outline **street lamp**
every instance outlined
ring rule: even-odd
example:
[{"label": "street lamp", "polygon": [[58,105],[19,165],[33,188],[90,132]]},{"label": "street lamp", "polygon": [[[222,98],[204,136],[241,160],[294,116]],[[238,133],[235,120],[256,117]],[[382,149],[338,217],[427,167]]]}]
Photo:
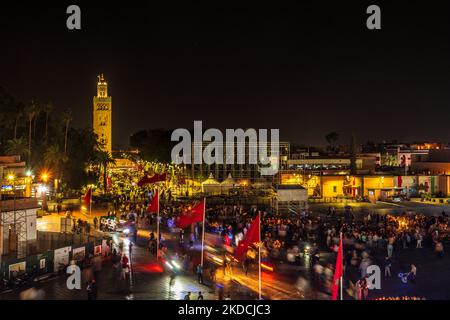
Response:
[{"label": "street lamp", "polygon": [[16,198],[15,187],[15,178],[14,174],[10,173],[12,174],[8,174],[7,179],[11,184],[13,192],[14,202],[14,212],[15,210],[15,202]]},{"label": "street lamp", "polygon": [[[14,221],[14,235],[16,243],[16,251],[17,249],[17,233],[16,235],[17,228],[17,224],[16,205],[16,201],[15,182],[15,175],[11,173],[7,175],[7,180],[11,183],[13,191],[13,203]],[[11,237],[10,240],[11,242]]]},{"label": "street lamp", "polygon": [[44,183],[44,185],[40,188],[41,194],[41,195],[43,198],[42,208],[44,211],[48,211],[46,200],[47,185],[46,187],[46,185],[49,179],[49,175],[47,172],[43,172],[41,175],[41,179]]},{"label": "street lamp", "polygon": [[48,173],[45,172],[41,174],[41,178],[44,183],[47,183],[49,178],[49,177]]}]

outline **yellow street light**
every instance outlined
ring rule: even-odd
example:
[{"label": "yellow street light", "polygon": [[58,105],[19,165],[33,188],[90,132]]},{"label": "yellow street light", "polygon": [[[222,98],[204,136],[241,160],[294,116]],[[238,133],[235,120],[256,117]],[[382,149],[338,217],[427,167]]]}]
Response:
[{"label": "yellow street light", "polygon": [[43,182],[44,180],[44,183],[47,183],[49,178],[49,177],[48,173],[45,172],[41,174],[41,178]]},{"label": "yellow street light", "polygon": [[15,178],[16,177],[12,174],[9,174],[7,177],[7,178],[9,181],[13,181]]}]

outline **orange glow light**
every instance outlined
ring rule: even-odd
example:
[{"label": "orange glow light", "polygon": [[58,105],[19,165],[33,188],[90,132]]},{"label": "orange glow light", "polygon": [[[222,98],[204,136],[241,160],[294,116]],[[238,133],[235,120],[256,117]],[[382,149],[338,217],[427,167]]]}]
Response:
[{"label": "orange glow light", "polygon": [[274,268],[266,264],[262,263],[261,262],[261,267],[264,269],[269,271],[272,272],[274,271]]}]

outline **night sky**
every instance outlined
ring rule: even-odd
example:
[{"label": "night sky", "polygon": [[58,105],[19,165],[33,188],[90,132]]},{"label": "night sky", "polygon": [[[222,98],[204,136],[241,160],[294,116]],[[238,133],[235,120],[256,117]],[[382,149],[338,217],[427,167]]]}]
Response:
[{"label": "night sky", "polygon": [[[358,141],[396,139],[405,141],[424,140],[450,141],[450,9],[447,1],[296,1],[296,6],[277,6],[278,2],[243,7],[241,2],[211,1],[190,6],[172,2],[118,1],[25,2],[7,5],[4,0],[0,5],[0,84],[18,100],[51,100],[60,111],[69,106],[74,110],[76,127],[91,126],[92,98],[96,92],[96,75],[104,72],[113,101],[114,146],[127,146],[130,134],[141,129],[186,127],[192,128],[194,120],[202,120],[206,128],[279,128],[283,140],[308,144],[325,145],[324,134],[336,130],[342,137],[340,143],[347,143],[352,131]],[[71,4],[79,4],[82,11],[82,31],[69,31],[66,27],[66,7]],[[371,4],[380,5],[382,12],[382,30],[371,31],[366,28],[366,7]]]}]

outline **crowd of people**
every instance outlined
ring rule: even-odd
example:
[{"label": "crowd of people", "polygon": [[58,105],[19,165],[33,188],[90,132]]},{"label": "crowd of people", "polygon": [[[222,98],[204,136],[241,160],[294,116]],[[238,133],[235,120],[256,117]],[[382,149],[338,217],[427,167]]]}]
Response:
[{"label": "crowd of people", "polygon": [[[442,258],[444,254],[444,244],[448,237],[448,217],[444,212],[440,217],[428,216],[419,213],[405,212],[398,215],[388,214],[384,215],[373,213],[368,213],[364,215],[360,215],[360,219],[355,219],[353,214],[343,215],[348,218],[329,219],[323,224],[325,233],[326,245],[332,251],[336,251],[338,246],[341,232],[344,246],[344,267],[347,273],[353,272],[359,274],[354,283],[349,284],[356,299],[368,299],[367,277],[367,268],[376,260],[384,269],[384,277],[392,277],[392,268],[395,260],[395,253],[401,250],[420,250],[426,247],[435,251],[437,257]],[[417,267],[413,260],[408,264],[403,263],[402,270],[395,270],[401,273],[403,282],[416,283]]]},{"label": "crowd of people", "polygon": [[[289,263],[305,263],[311,274],[311,283],[315,290],[329,294],[334,272],[334,263],[341,235],[344,247],[344,268],[346,273],[358,274],[345,286],[351,289],[355,299],[368,299],[367,268],[376,260],[383,268],[383,275],[388,278],[394,273],[396,252],[403,250],[420,250],[431,247],[439,258],[444,257],[444,245],[449,233],[449,217],[444,213],[439,217],[427,216],[417,213],[404,213],[399,215],[374,213],[354,214],[351,209],[345,208],[343,212],[338,212],[331,206],[326,214],[318,214],[304,209],[298,214],[281,215],[271,211],[266,207],[218,204],[207,204],[205,232],[218,235],[224,246],[236,247],[245,236],[256,214],[261,213],[261,241],[264,255],[276,260],[283,260]],[[155,188],[148,188],[132,196],[120,195],[114,199],[114,208],[107,214],[123,220],[133,219],[138,228],[152,230],[149,234],[148,249],[151,254],[157,254],[155,227],[157,216],[146,211],[155,194]],[[192,272],[197,278],[199,283],[203,283],[204,270],[199,270],[199,262],[194,259],[189,250],[201,239],[201,224],[195,224],[188,236],[181,230],[178,235],[179,248],[175,253],[175,259],[180,262],[186,272]],[[162,226],[170,228],[174,226],[174,219],[183,212],[189,211],[192,202],[176,201],[169,187],[160,186],[160,221]],[[395,270],[403,272],[411,283],[416,282],[417,266],[413,261],[409,261],[407,270]],[[255,260],[248,256],[238,262],[246,276]],[[160,254],[164,255],[169,251],[164,238],[159,234]],[[89,230],[90,224],[79,220],[73,222],[77,229]],[[233,260],[224,259],[224,272],[232,273]],[[327,251],[333,254],[333,258],[325,261],[321,257],[320,251]],[[118,270],[118,275],[126,274],[124,264],[114,264]],[[208,265],[209,279],[215,279],[215,267]]]}]

